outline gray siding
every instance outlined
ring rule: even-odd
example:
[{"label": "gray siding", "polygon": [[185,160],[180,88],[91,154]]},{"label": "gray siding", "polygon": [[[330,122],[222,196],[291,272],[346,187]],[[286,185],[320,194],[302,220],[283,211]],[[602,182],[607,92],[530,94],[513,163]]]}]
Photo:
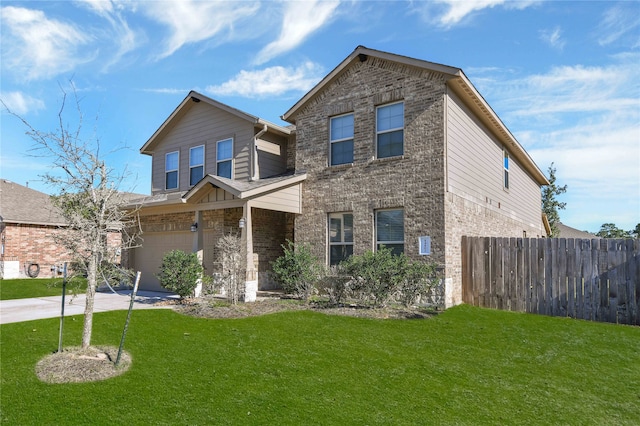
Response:
[{"label": "gray siding", "polygon": [[202,102],[192,107],[172,128],[168,128],[163,138],[154,150],[152,165],[152,194],[165,192],[165,155],[170,152],[178,151],[180,155],[179,170],[179,186],[178,191],[185,191],[189,189],[189,149],[194,146],[205,145],[205,174],[216,174],[216,142],[230,137],[234,138],[234,156],[233,175],[234,179],[249,179],[249,150],[253,136],[253,126],[250,122]]},{"label": "gray siding", "polygon": [[455,94],[448,92],[446,113],[447,121],[447,191],[456,195],[507,216],[529,226],[541,226],[541,201],[540,188],[514,158],[510,155],[509,166],[509,190],[504,189],[503,178],[503,145],[472,114],[469,110]]},{"label": "gray siding", "polygon": [[287,139],[266,132],[261,138],[256,141],[257,169],[257,177],[264,178],[281,174],[287,170]]}]

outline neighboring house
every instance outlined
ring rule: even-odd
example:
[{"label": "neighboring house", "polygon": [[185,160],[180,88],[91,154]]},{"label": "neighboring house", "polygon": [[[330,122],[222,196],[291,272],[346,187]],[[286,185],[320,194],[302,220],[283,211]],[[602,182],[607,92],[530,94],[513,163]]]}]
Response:
[{"label": "neighboring house", "polygon": [[561,238],[589,239],[600,239],[600,237],[592,233],[586,231],[582,231],[575,228],[570,227],[562,223],[558,223],[558,229],[559,233],[558,237]]},{"label": "neighboring house", "polygon": [[[50,195],[32,189],[0,178],[0,278],[6,279],[31,277],[46,278],[62,276],[65,261],[70,273],[73,256],[61,245],[56,242],[56,236],[70,231],[65,220],[52,204]],[[107,235],[107,243],[115,261],[120,262],[121,233],[115,230]],[[126,193],[126,197],[138,198],[142,195]]]},{"label": "neighboring house", "polygon": [[250,299],[257,285],[268,288],[269,263],[281,253],[280,244],[292,237],[296,243],[308,243],[315,254],[328,265],[383,245],[416,259],[438,262],[444,278],[437,303],[445,307],[461,303],[461,236],[490,236],[537,237],[546,235],[542,217],[540,185],[549,184],[545,176],[460,69],[365,48],[360,46],[281,117],[294,125],[296,129],[272,124],[193,92],[189,94],[140,151],[152,156],[152,195],[142,202],[143,246],[132,253],[135,267],[143,270],[143,286],[157,288],[155,276],[164,252],[176,248],[199,252],[208,271],[220,272],[214,246],[220,235],[241,230],[248,255]]},{"label": "neighboring house", "polygon": [[55,244],[54,237],[65,225],[64,219],[53,208],[49,195],[0,178],[0,275],[3,279],[33,277],[50,277],[59,275],[62,271],[63,264],[71,259],[65,249]]}]

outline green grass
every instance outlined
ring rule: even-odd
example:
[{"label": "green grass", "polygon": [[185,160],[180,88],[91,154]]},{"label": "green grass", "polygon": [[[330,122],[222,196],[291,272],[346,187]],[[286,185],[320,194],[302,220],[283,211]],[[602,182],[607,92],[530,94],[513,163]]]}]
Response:
[{"label": "green grass", "polygon": [[[1,420],[7,424],[75,424],[194,425],[198,424],[323,425],[525,424],[530,425],[638,424],[640,409],[640,328],[458,306],[428,320],[377,320],[332,316],[306,311],[278,313],[255,318],[210,320],[184,316],[168,310],[133,311],[125,348],[133,357],[133,367],[124,375],[97,383],[54,385],[39,382],[33,370],[37,361],[57,348],[58,319],[1,325]],[[95,314],[93,344],[118,346],[126,311]],[[79,345],[81,317],[65,322],[65,346]]]},{"label": "green grass", "polygon": [[[28,298],[52,296],[60,296],[62,293],[62,278],[37,279],[27,278],[25,279],[18,279],[0,280],[0,300],[6,300]],[[86,292],[86,279],[74,279],[67,283],[67,294],[72,294],[73,291],[82,294]]]}]

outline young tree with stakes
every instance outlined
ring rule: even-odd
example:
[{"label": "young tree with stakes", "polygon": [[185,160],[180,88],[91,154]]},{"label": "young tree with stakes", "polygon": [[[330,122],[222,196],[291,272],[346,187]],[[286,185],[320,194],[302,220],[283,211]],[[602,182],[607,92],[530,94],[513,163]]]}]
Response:
[{"label": "young tree with stakes", "polygon": [[52,158],[52,172],[44,174],[41,178],[58,193],[52,197],[52,203],[65,219],[67,227],[55,237],[55,242],[66,248],[74,258],[75,273],[84,273],[87,277],[86,301],[82,337],[82,349],[89,348],[91,341],[95,295],[99,280],[107,270],[112,270],[116,254],[115,249],[107,244],[108,235],[116,232],[121,234],[121,249],[133,248],[138,233],[137,210],[124,210],[129,201],[118,189],[126,176],[126,170],[121,174],[116,172],[105,163],[101,156],[99,139],[95,135],[85,139],[83,133],[83,116],[76,90],[71,81],[72,92],[77,114],[77,120],[72,129],[64,123],[67,94],[62,86],[62,100],[56,129],[48,132],[35,129],[27,120],[12,111],[1,101],[7,112],[22,121],[27,129],[26,133],[35,143],[32,150],[35,156]]}]

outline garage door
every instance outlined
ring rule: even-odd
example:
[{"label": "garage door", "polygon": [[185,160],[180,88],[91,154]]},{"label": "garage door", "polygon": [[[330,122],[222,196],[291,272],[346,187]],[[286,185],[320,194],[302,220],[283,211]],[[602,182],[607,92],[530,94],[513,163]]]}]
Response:
[{"label": "garage door", "polygon": [[141,271],[140,290],[155,291],[167,291],[161,287],[156,275],[159,271],[164,254],[170,251],[178,249],[189,253],[192,251],[194,234],[190,232],[169,232],[167,233],[146,233],[142,235],[144,240],[142,246],[134,250],[134,267],[136,271]]}]

